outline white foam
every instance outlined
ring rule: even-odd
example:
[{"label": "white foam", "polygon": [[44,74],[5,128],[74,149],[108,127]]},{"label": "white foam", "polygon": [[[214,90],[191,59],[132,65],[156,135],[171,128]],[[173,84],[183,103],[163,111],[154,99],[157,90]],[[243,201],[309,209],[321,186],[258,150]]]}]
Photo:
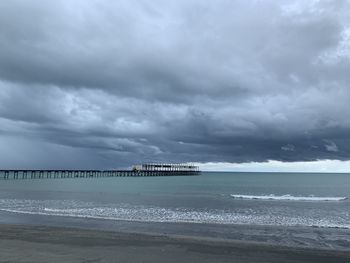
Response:
[{"label": "white foam", "polygon": [[307,212],[301,215],[295,214],[293,210],[289,211],[282,211],[278,208],[266,208],[261,211],[249,209],[243,209],[225,210],[215,209],[175,208],[167,208],[154,206],[134,205],[122,203],[116,204],[102,204],[72,200],[32,200],[10,199],[0,199],[0,211],[22,214],[49,216],[56,216],[82,218],[125,221],[148,222],[189,223],[238,224],[271,225],[298,226],[331,227],[346,228],[350,228],[349,221],[349,215],[347,211],[338,214],[336,218],[326,216],[323,214],[318,215],[313,210],[311,214]]},{"label": "white foam", "polygon": [[285,195],[277,196],[272,194],[270,195],[239,195],[231,194],[230,196],[234,198],[240,199],[259,200],[279,200],[298,201],[342,201],[347,199],[347,197],[325,197],[305,196],[299,196]]}]

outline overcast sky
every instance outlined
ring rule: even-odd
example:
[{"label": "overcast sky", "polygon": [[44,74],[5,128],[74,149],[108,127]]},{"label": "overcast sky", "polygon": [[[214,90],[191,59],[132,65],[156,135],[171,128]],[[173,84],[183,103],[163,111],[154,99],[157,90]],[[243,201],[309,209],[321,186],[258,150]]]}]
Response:
[{"label": "overcast sky", "polygon": [[153,1],[61,0],[52,1],[12,0],[0,2],[0,168],[109,168],[124,167],[143,162],[208,162],[218,168],[233,167],[231,163],[257,163],[271,161],[300,163],[319,160],[350,160],[350,2],[341,0],[327,1],[243,0],[239,1],[227,0],[207,1],[199,0]]}]

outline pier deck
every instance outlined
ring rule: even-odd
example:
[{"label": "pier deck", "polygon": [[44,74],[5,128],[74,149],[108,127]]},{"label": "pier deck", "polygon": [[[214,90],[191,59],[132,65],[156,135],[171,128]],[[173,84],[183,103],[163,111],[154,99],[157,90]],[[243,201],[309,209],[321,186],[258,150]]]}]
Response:
[{"label": "pier deck", "polygon": [[50,179],[73,178],[89,178],[112,177],[137,177],[160,176],[191,176],[200,175],[200,171],[196,170],[196,171],[166,170],[168,171],[144,170],[0,170],[0,180],[7,180],[14,179],[12,180],[27,179]]}]

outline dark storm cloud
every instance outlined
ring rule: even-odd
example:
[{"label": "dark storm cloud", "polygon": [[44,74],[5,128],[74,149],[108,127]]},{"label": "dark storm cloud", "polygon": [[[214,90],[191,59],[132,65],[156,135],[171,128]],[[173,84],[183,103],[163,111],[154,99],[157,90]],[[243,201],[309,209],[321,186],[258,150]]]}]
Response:
[{"label": "dark storm cloud", "polygon": [[8,154],[2,153],[0,164],[4,167],[55,166],[58,162],[70,167],[101,167],[124,167],[136,162],[149,161],[247,162],[272,160],[291,161],[308,161],[320,159],[350,160],[350,122],[348,118],[350,93],[348,70],[350,66],[350,30],[349,1],[144,1],[23,1],[0,1],[0,141],[2,149],[7,149]]}]

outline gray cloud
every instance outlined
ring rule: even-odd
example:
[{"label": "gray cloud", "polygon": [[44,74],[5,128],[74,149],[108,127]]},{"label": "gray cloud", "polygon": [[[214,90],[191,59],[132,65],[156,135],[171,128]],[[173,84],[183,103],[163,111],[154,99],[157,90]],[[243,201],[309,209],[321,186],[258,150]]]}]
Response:
[{"label": "gray cloud", "polygon": [[350,160],[350,122],[348,118],[350,93],[349,84],[350,32],[349,1],[218,1],[212,3],[200,1],[116,1],[56,1],[50,4],[42,1],[16,1],[0,2],[0,140],[2,148],[11,149],[13,153],[0,158],[1,167],[19,166],[28,167],[64,165],[68,167],[124,167],[136,162],[149,161],[211,161],[242,162],[274,160],[289,161],[308,161],[320,159]]}]

